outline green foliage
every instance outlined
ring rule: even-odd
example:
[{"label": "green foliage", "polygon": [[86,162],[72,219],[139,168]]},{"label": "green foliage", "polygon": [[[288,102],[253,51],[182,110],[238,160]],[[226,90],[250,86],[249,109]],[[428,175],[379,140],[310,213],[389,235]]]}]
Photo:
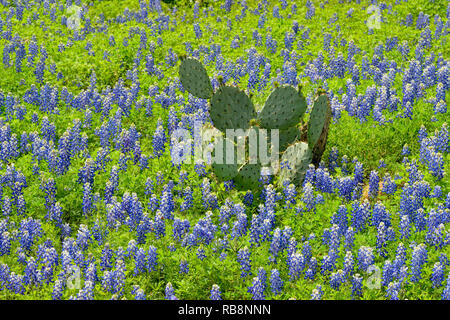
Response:
[{"label": "green foliage", "polygon": [[[129,36],[140,25],[132,20],[120,25],[112,20],[139,11],[139,2],[132,0],[103,0],[86,3],[87,15],[95,28],[109,27],[107,32],[88,33],[78,41],[68,41],[75,33],[62,27],[57,6],[50,1],[50,6],[57,9],[58,19],[53,22],[42,6],[24,14],[22,23],[13,16],[2,32],[10,28],[12,36],[19,34],[27,45],[35,35],[49,52],[49,59],[64,76],[61,80],[46,67],[43,83],[36,86],[40,89],[47,82],[60,88],[67,86],[74,95],[87,89],[92,71],[96,71],[98,92],[115,87],[120,77],[127,91],[131,83],[126,74],[133,69],[139,46],[139,36]],[[158,238],[149,233],[145,243],[138,246],[145,249],[151,244],[158,248],[158,268],[154,271],[134,276],[135,261],[126,257],[126,279],[123,298],[132,299],[131,288],[138,284],[145,292],[148,299],[164,299],[164,287],[169,282],[173,283],[178,299],[208,299],[211,286],[218,283],[225,299],[252,299],[248,289],[259,266],[268,271],[277,267],[283,279],[290,279],[286,251],[281,252],[276,263],[270,260],[270,241],[250,247],[253,274],[239,279],[239,265],[236,261],[237,251],[249,243],[249,235],[229,240],[229,248],[222,250],[218,244],[201,245],[207,257],[200,261],[194,249],[186,247],[174,240],[172,226],[168,223],[165,236]],[[366,175],[372,170],[378,170],[381,178],[386,172],[401,177],[396,182],[399,187],[407,183],[408,177],[401,152],[403,145],[409,144],[412,154],[409,158],[417,161],[426,182],[441,187],[445,196],[450,190],[449,174],[438,182],[418,160],[419,148],[417,132],[422,124],[430,133],[447,121],[448,113],[434,115],[433,106],[423,98],[415,102],[412,119],[398,117],[398,112],[382,111],[389,123],[381,126],[370,117],[363,123],[343,112],[342,117],[331,125],[323,159],[327,159],[332,146],[350,159],[349,170],[354,169],[351,160],[356,158],[363,163]],[[304,19],[306,8],[298,3],[298,13],[293,17],[304,27],[297,36],[303,43],[304,49],[293,49],[298,57],[299,71],[322,50],[323,32],[334,32],[335,40],[351,40],[366,53],[367,57],[372,57],[376,45],[396,36],[408,42],[413,52],[422,31],[401,25],[400,21],[410,12],[416,19],[420,11],[430,15],[431,30],[434,30],[433,15],[446,16],[447,4],[446,0],[401,2],[387,1],[387,5],[393,5],[392,14],[384,10],[382,28],[369,35],[364,21],[368,16],[364,9],[371,1],[362,1],[361,5],[346,1],[330,0],[322,10],[315,1],[316,15],[310,20]],[[208,1],[219,14],[194,20],[192,16],[193,0],[164,2],[163,7],[173,23],[168,7],[178,6],[176,31],[158,30],[145,26],[150,42],[156,43],[158,36],[163,40],[152,52],[148,47],[139,52],[144,56],[151,53],[165,74],[164,78],[146,74],[144,61],[138,66],[141,89],[147,99],[147,87],[155,85],[163,88],[171,84],[177,73],[176,67],[164,65],[164,55],[170,47],[176,52],[185,52],[184,42],[190,41],[195,50],[209,40],[222,46],[222,56],[233,61],[245,55],[248,48],[253,45],[252,34],[260,16],[248,13],[243,21],[233,19],[241,13],[241,6],[234,5],[230,14],[220,10],[221,1]],[[54,178],[57,188],[56,197],[63,210],[62,222],[70,224],[75,239],[80,224],[86,224],[91,230],[95,222],[105,223],[106,209],[100,204],[88,217],[82,214],[82,185],[77,182],[79,170],[87,160],[83,154],[75,155],[68,172],[61,176],[50,172],[46,161],[37,161],[29,152],[11,161],[26,176],[28,186],[24,191],[27,208],[26,216],[42,220],[44,236],[31,249],[35,252],[46,240],[51,240],[59,254],[62,250],[59,229],[52,223],[46,221],[45,192],[39,188],[43,179]],[[186,185],[195,186],[193,207],[181,213],[182,196],[175,197],[175,217],[189,220],[192,227],[205,213],[200,187],[203,178],[196,174],[193,163],[179,166],[188,173],[188,184],[180,182],[179,171],[170,161],[169,149],[160,157],[150,159],[148,168],[141,169],[129,158],[127,171],[121,173],[116,193],[119,202],[125,192],[135,192],[146,208],[149,200],[144,183],[148,177],[154,178],[158,172],[163,172],[165,181],[174,180],[174,193],[181,196]],[[352,202],[345,202],[334,194],[323,194],[325,202],[317,204],[314,213],[284,206],[283,200],[276,203],[275,227],[291,226],[294,239],[300,240],[314,234],[310,241],[313,256],[320,258],[328,254],[328,247],[322,243],[322,234],[329,227],[332,216],[342,204],[351,212]],[[283,292],[278,296],[266,289],[266,299],[308,299],[318,283],[322,284],[325,299],[386,299],[384,285],[379,289],[368,289],[368,280],[373,274],[361,273],[365,280],[363,296],[358,298],[351,297],[351,284],[347,282],[337,291],[328,286],[330,275],[318,272],[314,281],[302,277],[286,282]],[[140,139],[142,152],[148,155],[152,153],[152,137],[158,117],[167,122],[169,111],[156,102],[151,116],[146,115],[145,108],[132,108],[129,116],[122,119],[122,127],[128,129],[133,124],[142,135]],[[430,281],[433,263],[437,261],[441,253],[450,254],[448,245],[441,249],[430,247],[422,275],[423,279],[416,283],[408,283],[400,293],[400,299],[440,299],[443,288],[433,288]],[[284,153],[281,160],[290,158],[300,176],[307,166],[310,151],[297,125],[280,131],[280,151]],[[36,80],[32,68],[24,68],[22,73],[15,72],[13,67],[1,67],[0,84],[4,94],[23,95]],[[59,114],[47,114],[56,127],[56,144],[66,129],[72,127],[74,119],[84,119],[84,112],[60,102],[58,106]],[[411,238],[394,240],[387,245],[388,259],[376,255],[374,266],[381,270],[387,259],[393,260],[398,243],[403,242],[407,249],[407,264],[411,262],[411,245],[425,242],[426,230],[418,232],[413,225]],[[272,18],[273,3],[269,3],[266,26],[259,32],[277,39],[280,49],[286,31],[292,31],[291,20]],[[36,105],[24,104],[28,111],[23,121],[1,119],[18,137],[23,131],[40,133],[40,124],[31,122],[31,115],[36,111],[41,121],[43,114]],[[40,286],[28,286],[24,295],[12,294],[8,289],[0,290],[0,299],[51,299],[54,282]],[[113,229],[104,237],[113,250],[126,249],[129,241],[136,239],[136,234],[125,224]],[[381,201],[392,215],[392,227],[399,229],[399,204],[403,192],[399,189],[392,195],[380,194],[374,198],[363,197],[372,204]],[[105,167],[96,173],[92,191],[102,197],[113,166],[118,166],[119,151],[113,148]],[[106,119],[93,111],[92,127],[82,129],[89,141],[88,155],[95,160],[100,149],[99,137],[94,133]],[[223,183],[211,180],[211,191],[217,194],[219,206],[228,200],[241,204],[244,192],[226,190]],[[375,247],[377,230],[373,225],[355,235],[355,248],[350,250],[355,258],[360,245]],[[11,255],[0,256],[0,263],[7,263],[16,274],[23,274],[26,266],[16,261],[19,243],[16,239],[12,242]],[[432,48],[425,49],[425,54],[435,53],[445,58],[449,56],[448,36],[432,40]],[[256,49],[268,57],[272,66],[271,80],[279,75],[275,70],[283,65],[283,55],[270,53],[265,46]],[[258,164],[241,170],[243,187],[253,188]],[[200,22],[218,30],[220,39],[205,28],[203,39],[195,39],[191,23]],[[413,53],[406,60],[394,49],[385,53],[386,59],[397,63],[400,70],[405,70]],[[84,256],[101,260],[103,246],[94,239]],[[253,92],[253,105],[263,105],[270,93],[269,89]],[[302,79],[302,92],[312,98],[319,84]],[[345,89],[345,79],[332,78],[327,86],[335,93]],[[422,205],[428,213],[446,200],[427,197]],[[97,282],[95,289],[95,299],[110,299],[111,295]],[[260,204],[256,192],[254,204],[245,207],[248,223]],[[190,270],[188,274],[179,274],[180,259],[188,259]],[[24,217],[15,214],[7,217],[9,223],[19,226]],[[240,35],[241,48],[231,49],[230,43],[235,35]],[[373,83],[373,79],[362,79],[357,94]],[[78,293],[79,289],[66,289],[62,299],[68,299]],[[219,209],[213,209],[212,222],[219,227]],[[236,171],[223,168],[223,181],[234,175]],[[327,23],[335,12],[339,17],[339,32],[336,24]],[[393,85],[399,93],[403,85],[398,75]],[[111,33],[115,36],[116,46],[110,46],[107,39]],[[175,104],[177,115],[181,118],[184,105]],[[426,98],[434,95],[436,88],[431,86],[425,93]],[[301,39],[301,32],[310,29],[310,39]],[[254,10],[260,1],[248,0],[249,7]],[[333,176],[337,179],[346,176],[339,168]],[[39,175],[33,174],[32,163],[39,164]],[[92,45],[93,56],[84,49],[89,41]],[[448,153],[443,157],[447,171],[450,158]],[[63,52],[58,51],[58,43],[68,44]],[[2,161],[0,171],[5,174],[8,164]],[[13,197],[9,189],[4,187],[3,196]],[[160,194],[163,186],[156,184],[154,194]],[[225,25],[225,16],[231,20],[231,31]],[[149,19],[154,23],[157,13],[149,12]],[[385,160],[386,168],[378,168],[380,158]],[[248,77],[242,77],[237,85],[244,86]],[[352,17],[346,17],[346,11],[355,7]],[[279,183],[289,171],[281,170]],[[346,54],[346,47],[336,47],[337,51]],[[187,23],[178,23],[185,12]],[[106,25],[100,22],[99,15],[104,14]],[[250,126],[257,126],[254,117],[250,118]],[[110,114],[117,112],[118,106],[114,104]],[[4,10],[2,19],[6,19],[9,10]],[[0,48],[4,49],[6,41],[1,39]],[[295,200],[301,205],[300,192]],[[213,69],[212,65],[205,65],[210,73]],[[361,54],[354,61],[361,64]],[[289,9],[280,12],[285,18]],[[340,252],[344,252],[344,245],[340,243]],[[58,265],[55,277],[62,270]],[[33,15],[39,15],[39,20],[33,20]],[[121,45],[126,38],[128,47]],[[447,91],[446,101],[450,101],[450,95]],[[155,212],[147,211],[153,219]],[[230,226],[237,221],[231,217]],[[108,59],[101,58],[106,51]],[[325,61],[331,57],[325,52]],[[342,258],[337,267],[342,268]],[[301,157],[296,150],[303,150]],[[16,6],[12,0],[8,6]],[[176,250],[168,250],[171,244]]]}]

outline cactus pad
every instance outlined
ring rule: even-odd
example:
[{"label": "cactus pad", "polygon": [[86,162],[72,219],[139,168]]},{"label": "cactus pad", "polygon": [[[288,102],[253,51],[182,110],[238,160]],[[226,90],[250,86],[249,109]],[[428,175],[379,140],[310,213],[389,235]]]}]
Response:
[{"label": "cactus pad", "polygon": [[327,109],[325,118],[325,122],[321,133],[317,142],[314,147],[312,151],[313,155],[312,162],[314,165],[318,166],[321,160],[323,154],[325,150],[328,136],[329,128],[331,120],[332,114],[331,107],[329,103],[328,98],[325,94],[321,95],[324,96],[327,101]]},{"label": "cactus pad", "polygon": [[289,128],[284,130],[280,130],[279,133],[279,139],[280,137],[279,146],[279,152],[283,152],[284,151],[292,144],[298,139],[300,138],[300,130],[296,127],[291,127]]},{"label": "cactus pad", "polygon": [[252,101],[249,98],[244,92],[235,87],[229,86],[223,86],[218,89],[216,93],[212,97],[210,103],[210,115],[215,127],[224,132],[228,129],[241,129],[245,130],[249,128],[251,119],[255,118],[256,114]]},{"label": "cactus pad", "polygon": [[229,139],[219,137],[215,142],[213,154],[215,161],[211,165],[215,175],[222,180],[230,180],[234,178],[238,173],[239,166],[236,159],[236,147],[234,143]]},{"label": "cactus pad", "polygon": [[286,129],[299,123],[307,107],[306,101],[302,94],[291,86],[287,85],[275,89],[269,96],[266,101],[264,106],[259,115],[259,119],[261,124],[261,127],[275,129]]},{"label": "cactus pad", "polygon": [[258,188],[260,184],[259,180],[261,173],[261,166],[259,163],[255,164],[251,164],[247,163],[242,166],[239,170],[239,172],[235,178],[234,177],[234,182],[238,190],[253,190]]},{"label": "cactus pad", "polygon": [[179,70],[179,75],[181,83],[185,89],[193,95],[197,97],[205,99],[209,99],[213,92],[211,82],[206,70],[202,64],[197,60],[193,58],[187,58],[182,61]]},{"label": "cactus pad", "polygon": [[281,161],[283,168],[281,169],[279,183],[281,184],[288,179],[292,183],[299,185],[303,182],[305,175],[312,158],[312,153],[307,143],[303,142],[298,142],[288,147],[282,156]]},{"label": "cactus pad", "polygon": [[328,108],[329,108],[327,95],[321,94],[315,99],[313,107],[310,116],[308,127],[308,144],[310,148],[314,148],[320,137],[322,133],[327,118]]}]

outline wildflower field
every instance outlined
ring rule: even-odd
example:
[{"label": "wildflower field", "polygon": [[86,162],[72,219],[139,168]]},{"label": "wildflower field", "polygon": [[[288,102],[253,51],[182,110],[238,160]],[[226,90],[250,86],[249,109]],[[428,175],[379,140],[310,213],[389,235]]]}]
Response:
[{"label": "wildflower field", "polygon": [[[256,0],[163,1],[155,0],[0,0],[0,211],[0,300],[27,299],[148,299],[296,299],[431,300],[450,299],[450,207],[448,110],[450,5],[444,0],[323,0]],[[237,188],[234,180],[219,181],[208,160],[174,162],[179,145],[171,136],[178,128],[194,132],[194,123],[211,126],[210,101],[191,95],[180,81],[180,63],[188,57],[204,64],[215,92],[225,85],[245,91],[259,110],[276,86],[301,87],[308,106],[304,117],[308,120],[318,89],[327,94],[331,113],[327,144],[320,163],[308,166],[303,181],[297,185],[276,175],[261,175],[257,189]]]}]

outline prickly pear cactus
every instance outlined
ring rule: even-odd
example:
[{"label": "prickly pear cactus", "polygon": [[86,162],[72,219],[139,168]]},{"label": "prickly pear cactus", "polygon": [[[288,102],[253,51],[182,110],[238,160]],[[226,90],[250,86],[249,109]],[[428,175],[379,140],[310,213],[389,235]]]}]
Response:
[{"label": "prickly pear cactus", "polygon": [[327,119],[328,101],[327,96],[322,94],[318,96],[314,102],[313,108],[312,108],[309,121],[308,130],[308,145],[312,148],[315,146],[319,139],[324,127],[325,123]]},{"label": "prickly pear cactus", "polygon": [[256,112],[252,102],[248,96],[242,91],[235,87],[229,86],[222,86],[213,95],[210,102],[210,115],[215,127],[224,132],[228,129],[240,129],[247,130],[250,126],[250,120],[256,117]]},{"label": "prickly pear cactus", "polygon": [[236,177],[238,173],[239,167],[236,156],[236,146],[231,140],[226,138],[221,137],[218,139],[216,139],[214,147],[213,156],[215,161],[211,165],[214,173],[216,176],[218,178],[225,181],[230,180]]},{"label": "prickly pear cactus", "polygon": [[299,128],[295,127],[291,127],[284,130],[280,130],[279,135],[279,140],[280,138],[279,145],[279,152],[283,152],[292,144],[297,140],[299,140],[299,138],[301,133]]},{"label": "prickly pear cactus", "polygon": [[280,177],[279,182],[281,186],[284,182],[284,181],[288,180],[292,183],[299,185],[304,179],[308,167],[311,162],[312,158],[312,152],[307,143],[303,142],[297,142],[286,149],[281,158],[281,162],[283,166],[280,172]]},{"label": "prickly pear cactus", "polygon": [[259,115],[260,124],[262,128],[279,129],[287,129],[298,124],[306,110],[307,106],[305,99],[301,93],[291,86],[286,85],[277,88],[270,94],[266,101],[264,106]]},{"label": "prickly pear cactus", "polygon": [[247,163],[240,168],[238,173],[234,180],[236,187],[240,190],[252,190],[257,189],[260,185],[259,181],[261,174],[261,165],[258,163],[255,164]]},{"label": "prickly pear cactus", "polygon": [[[205,68],[196,59],[188,58],[182,61],[180,68],[180,79],[183,86],[193,95],[202,98],[209,99],[210,103],[209,113],[215,128],[226,134],[227,129],[240,130],[243,136],[231,141],[222,137],[222,143],[216,140],[214,155],[222,155],[222,161],[212,163],[212,169],[216,177],[221,180],[233,180],[238,190],[257,189],[261,187],[260,183],[261,171],[263,167],[259,148],[269,148],[269,153],[273,154],[271,139],[271,130],[279,129],[279,140],[278,155],[284,165],[280,171],[278,181],[281,185],[286,180],[298,185],[302,183],[308,167],[311,163],[318,164],[325,149],[331,116],[331,110],[328,98],[324,91],[319,89],[311,111],[308,124],[299,129],[299,125],[307,108],[306,100],[301,92],[301,88],[297,89],[289,85],[278,86],[268,97],[260,113],[256,113],[253,103],[246,93],[237,87],[222,85],[214,92]],[[232,150],[226,148],[226,140],[233,146],[233,152],[239,154],[240,143],[241,139],[257,144],[255,152],[255,146],[244,148],[243,153],[246,159],[237,159],[237,155],[232,162],[228,154]],[[261,129],[266,129],[266,135],[262,135]]]},{"label": "prickly pear cactus", "polygon": [[193,58],[187,58],[182,61],[179,70],[179,76],[181,83],[185,89],[193,95],[197,97],[205,99],[209,99],[213,93],[213,90],[210,79],[204,66],[197,60]]},{"label": "prickly pear cactus", "polygon": [[325,150],[328,136],[330,121],[331,123],[331,114],[332,116],[331,108],[328,97],[325,92],[319,92],[319,96],[317,100],[326,105],[326,111],[324,125],[318,140],[314,146],[312,151],[313,153],[312,163],[316,166],[320,163],[322,156]]}]

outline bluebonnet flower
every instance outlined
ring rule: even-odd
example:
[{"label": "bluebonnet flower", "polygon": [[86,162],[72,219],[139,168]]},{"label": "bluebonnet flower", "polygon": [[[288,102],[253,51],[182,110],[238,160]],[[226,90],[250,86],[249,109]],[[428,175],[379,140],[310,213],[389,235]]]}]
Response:
[{"label": "bluebonnet flower", "polygon": [[307,9],[306,16],[305,16],[308,20],[312,18],[315,14],[315,8],[313,2],[309,0],[307,0],[306,5]]},{"label": "bluebonnet flower", "polygon": [[337,185],[339,193],[340,196],[347,200],[350,200],[351,198],[352,193],[355,187],[355,179],[350,176],[345,176],[347,177],[340,178],[338,181],[338,185]]},{"label": "bluebonnet flower", "polygon": [[152,194],[149,199],[148,206],[148,210],[152,212],[156,210],[159,206],[159,200],[155,194]]},{"label": "bluebonnet flower", "polygon": [[220,287],[216,284],[214,284],[210,292],[210,300],[222,300],[221,295]]},{"label": "bluebonnet flower", "polygon": [[168,282],[165,289],[165,299],[168,300],[177,300],[177,299],[174,293],[174,289],[171,283],[169,282]]},{"label": "bluebonnet flower", "polygon": [[302,247],[302,255],[303,255],[305,259],[305,263],[308,265],[312,257],[312,249],[310,244],[309,241],[305,241]]},{"label": "bluebonnet flower", "polygon": [[46,181],[41,183],[40,189],[44,191],[46,195],[45,198],[45,205],[48,211],[49,210],[55,201],[56,203],[56,185],[55,181],[51,178],[50,178]]},{"label": "bluebonnet flower", "polygon": [[383,192],[390,195],[395,193],[397,187],[394,181],[392,180],[390,175],[388,174],[390,173],[386,173],[383,179],[382,189],[382,193]]},{"label": "bluebonnet flower", "polygon": [[391,226],[391,217],[389,212],[381,201],[379,201],[374,205],[372,215],[372,224],[373,226],[378,227],[381,221],[382,222],[388,227]]},{"label": "bluebonnet flower", "polygon": [[395,267],[396,269],[395,263],[390,262],[392,261],[387,260],[384,265],[383,268],[381,283],[384,286],[388,286],[389,283],[392,282],[397,273]]},{"label": "bluebonnet flower", "polygon": [[421,278],[422,269],[428,258],[428,255],[425,244],[421,244],[414,247],[412,255],[411,264],[410,269],[411,267],[411,282],[416,282],[420,280]]},{"label": "bluebonnet flower", "polygon": [[38,238],[40,238],[43,234],[42,226],[39,220],[36,220],[30,217],[24,219],[20,222],[19,233],[18,235],[20,244],[24,249],[29,251]]},{"label": "bluebonnet flower", "polygon": [[10,291],[16,294],[21,294],[21,295],[25,294],[25,288],[23,284],[23,278],[24,276],[16,274],[15,272],[11,272],[9,276],[9,280],[6,286]]},{"label": "bluebonnet flower", "polygon": [[317,285],[315,289],[313,289],[311,296],[311,300],[321,300],[323,296],[324,293],[323,292],[321,285]]},{"label": "bluebonnet flower", "polygon": [[1,234],[0,235],[0,256],[6,255],[10,255],[11,246],[12,238],[10,235],[11,234],[7,231],[5,231]]},{"label": "bluebonnet flower", "polygon": [[266,38],[266,42],[265,42],[267,50],[268,50],[273,54],[275,54],[277,50],[277,43],[276,39],[272,38],[272,37],[269,33]]},{"label": "bluebonnet flower", "polygon": [[186,260],[182,260],[180,263],[180,269],[179,273],[183,273],[187,274],[189,271],[189,266],[187,261]]},{"label": "bluebonnet flower", "polygon": [[53,287],[52,294],[52,300],[61,300],[63,293],[63,291],[65,286],[65,282],[63,280],[57,279]]},{"label": "bluebonnet flower", "polygon": [[339,229],[338,225],[334,224],[333,224],[329,230],[329,243],[330,251],[334,252],[332,253],[336,253],[339,251],[340,239]]},{"label": "bluebonnet flower", "polygon": [[164,219],[173,220],[173,214],[175,207],[173,196],[171,188],[170,188],[166,185],[163,189],[162,196],[161,196],[159,209],[160,211],[163,215]]},{"label": "bluebonnet flower", "polygon": [[137,275],[145,271],[145,261],[146,255],[144,249],[140,248],[138,248],[135,255],[135,264],[134,275]]},{"label": "bluebonnet flower", "polygon": [[139,287],[138,285],[134,285],[132,290],[131,292],[134,296],[135,300],[146,300],[146,296],[144,290]]},{"label": "bluebonnet flower", "polygon": [[9,216],[11,214],[12,210],[10,198],[8,196],[4,196],[3,200],[2,209],[3,216]]},{"label": "bluebonnet flower", "polygon": [[153,135],[153,148],[154,154],[158,157],[159,157],[163,154],[165,149],[166,137],[163,125],[161,119],[159,119],[157,123],[157,126],[155,131]]},{"label": "bluebonnet flower", "polygon": [[158,264],[158,257],[157,250],[155,246],[150,245],[147,252],[146,265],[147,270],[150,272],[151,271],[155,271]]},{"label": "bluebonnet flower", "polygon": [[199,161],[195,163],[194,168],[195,172],[197,173],[199,177],[202,177],[206,175],[206,169],[205,171],[206,166],[204,162],[203,161]]},{"label": "bluebonnet flower", "polygon": [[337,272],[333,272],[331,275],[330,280],[330,286],[335,290],[339,291],[340,287],[341,284],[344,283],[344,279],[343,272],[342,270],[338,270]]},{"label": "bluebonnet flower", "polygon": [[436,262],[433,267],[433,271],[430,280],[431,280],[433,284],[433,288],[436,288],[441,287],[445,278],[444,273],[444,267],[440,262]]},{"label": "bluebonnet flower", "polygon": [[354,243],[354,237],[355,233],[352,226],[351,228],[351,226],[347,228],[344,238],[344,249],[347,250],[352,250]]},{"label": "bluebonnet flower", "polygon": [[257,273],[257,277],[259,278],[262,285],[263,291],[265,291],[267,287],[267,273],[263,267],[259,267]]},{"label": "bluebonnet flower", "polygon": [[299,252],[298,252],[291,254],[288,263],[289,270],[289,274],[292,281],[293,280],[298,279],[302,271],[304,270],[305,266],[305,259],[303,255]]},{"label": "bluebonnet flower", "polygon": [[154,231],[156,236],[158,239],[165,236],[165,222],[164,217],[160,211],[158,209],[157,211],[154,220],[153,227],[153,231]]},{"label": "bluebonnet flower", "polygon": [[303,187],[303,194],[301,199],[305,204],[306,211],[307,210],[309,211],[314,210],[315,212],[315,206],[316,204],[314,196],[313,187],[311,183],[306,183]]},{"label": "bluebonnet flower", "polygon": [[351,281],[352,285],[352,297],[355,298],[361,296],[362,294],[363,278],[358,274],[354,274]]},{"label": "bluebonnet flower", "polygon": [[379,179],[378,172],[376,171],[371,171],[369,179],[369,194],[371,197],[375,197],[378,195],[379,187]]},{"label": "bluebonnet flower", "polygon": [[279,6],[275,5],[273,8],[273,17],[276,18],[281,18],[280,14],[280,10]]},{"label": "bluebonnet flower", "polygon": [[265,298],[263,286],[259,277],[254,277],[252,281],[252,286],[248,288],[248,293],[249,291],[252,295],[252,299],[255,300],[264,300]]},{"label": "bluebonnet flower", "polygon": [[312,258],[311,261],[315,263],[314,264],[310,263],[310,267],[305,271],[305,279],[310,279],[308,280],[314,281],[317,271],[317,262],[316,258]]},{"label": "bluebonnet flower", "polygon": [[385,257],[387,256],[387,252],[386,248],[387,244],[387,231],[384,222],[380,222],[377,229],[377,236],[376,247],[378,252],[380,256]]},{"label": "bluebonnet flower", "polygon": [[401,283],[397,281],[395,282],[390,282],[387,289],[386,290],[386,297],[389,297],[391,301],[392,300],[399,300],[399,292],[401,287]]},{"label": "bluebonnet flower", "polygon": [[247,232],[247,215],[243,213],[238,213],[237,218],[237,219],[233,225],[231,236],[231,239],[244,236]]},{"label": "bluebonnet flower", "polygon": [[245,247],[242,249],[240,249],[237,255],[237,260],[240,265],[241,273],[241,277],[243,278],[245,277],[249,274],[251,274],[251,264],[250,253],[249,248]]},{"label": "bluebonnet flower", "polygon": [[197,250],[197,253],[196,254],[198,258],[202,261],[206,258],[205,250],[203,248],[199,247]]},{"label": "bluebonnet flower", "polygon": [[330,243],[330,239],[331,235],[330,230],[331,229],[327,228],[323,230],[322,239],[322,243],[326,245],[329,245]]},{"label": "bluebonnet flower", "polygon": [[410,228],[411,230],[410,224],[410,220],[408,215],[403,215],[401,216],[400,225],[400,232],[401,234],[400,239],[408,239],[410,236]]},{"label": "bluebonnet flower", "polygon": [[110,248],[109,243],[105,243],[105,244],[102,250],[102,253],[100,265],[102,267],[102,271],[103,270],[111,269],[113,266],[113,259],[114,253],[112,249]]},{"label": "bluebonnet flower", "polygon": [[222,252],[219,257],[219,260],[222,261],[227,257],[227,254],[224,252]]},{"label": "bluebonnet flower", "polygon": [[433,190],[431,195],[430,196],[430,197],[435,198],[440,198],[442,195],[442,190],[440,186],[438,185],[436,185]]},{"label": "bluebonnet flower", "polygon": [[367,270],[374,262],[373,248],[364,246],[361,246],[358,251],[358,262],[359,268],[363,270],[363,271],[367,271]]},{"label": "bluebonnet flower", "polygon": [[202,36],[202,31],[199,24],[198,23],[194,23],[193,28],[194,28],[194,32],[197,39],[200,39]]},{"label": "bluebonnet flower", "polygon": [[185,234],[189,233],[190,225],[190,223],[187,219],[183,220],[183,221],[178,218],[175,218],[172,226],[173,234],[174,239],[180,241],[182,240]]},{"label": "bluebonnet flower", "polygon": [[284,283],[280,276],[280,274],[278,270],[276,269],[272,269],[271,274],[270,281],[271,287],[271,291],[276,295],[280,294],[282,292]]},{"label": "bluebonnet flower", "polygon": [[285,186],[283,190],[286,204],[285,207],[285,208],[290,209],[292,205],[295,205],[296,203],[296,199],[297,192],[294,184],[290,184],[287,186]]},{"label": "bluebonnet flower", "polygon": [[334,224],[338,225],[339,229],[339,233],[340,235],[344,235],[347,230],[348,226],[348,222],[347,215],[348,214],[347,209],[344,205],[339,206],[339,207],[337,212],[333,214],[330,221],[332,225]]},{"label": "bluebonnet flower", "polygon": [[345,280],[351,276],[353,274],[354,270],[354,260],[351,251],[347,251],[347,252],[344,258],[343,276]]},{"label": "bluebonnet flower", "polygon": [[450,275],[448,275],[445,287],[442,293],[442,300],[450,300]]},{"label": "bluebonnet flower", "polygon": [[86,183],[82,186],[84,187],[83,192],[83,198],[82,203],[83,213],[84,215],[88,215],[89,214],[91,210],[93,205],[92,200],[92,194],[91,185],[88,183]]},{"label": "bluebonnet flower", "polygon": [[77,239],[76,242],[78,247],[83,250],[87,249],[90,242],[92,242],[92,234],[91,232],[86,225],[81,224],[78,231],[77,235]]}]

